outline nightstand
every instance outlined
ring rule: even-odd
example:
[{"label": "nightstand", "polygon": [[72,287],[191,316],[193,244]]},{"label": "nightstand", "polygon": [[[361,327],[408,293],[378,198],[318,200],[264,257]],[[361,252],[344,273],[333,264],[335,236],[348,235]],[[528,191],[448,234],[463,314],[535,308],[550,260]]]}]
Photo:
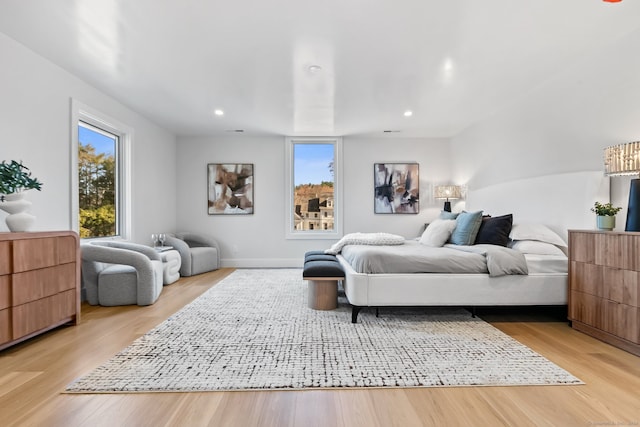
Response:
[{"label": "nightstand", "polygon": [[640,356],[640,232],[610,232],[591,230],[569,230],[569,317],[573,328],[632,353]]}]

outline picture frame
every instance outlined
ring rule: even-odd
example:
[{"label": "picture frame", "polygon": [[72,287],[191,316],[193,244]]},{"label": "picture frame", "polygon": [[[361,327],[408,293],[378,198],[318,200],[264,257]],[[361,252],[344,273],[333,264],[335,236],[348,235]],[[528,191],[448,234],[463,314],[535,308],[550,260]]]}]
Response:
[{"label": "picture frame", "polygon": [[415,162],[409,162],[407,163],[374,163],[374,214],[419,214],[419,164]]},{"label": "picture frame", "polygon": [[254,165],[250,163],[209,163],[207,166],[207,211],[209,215],[245,215],[254,213],[254,196],[253,192],[254,178]]}]

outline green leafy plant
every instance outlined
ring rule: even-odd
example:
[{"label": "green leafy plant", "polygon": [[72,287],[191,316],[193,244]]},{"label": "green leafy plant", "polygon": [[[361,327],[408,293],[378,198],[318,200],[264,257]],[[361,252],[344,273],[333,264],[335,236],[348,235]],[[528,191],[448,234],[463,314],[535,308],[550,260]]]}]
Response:
[{"label": "green leafy plant", "polygon": [[610,203],[605,203],[595,202],[594,207],[590,210],[595,213],[599,216],[614,216],[623,209],[620,207],[615,207]]},{"label": "green leafy plant", "polygon": [[21,163],[11,159],[11,162],[2,161],[0,164],[0,194],[3,195],[0,200],[4,200],[4,195],[14,194],[29,189],[35,189],[40,191],[43,184],[36,178],[32,177],[28,167],[25,166]]}]

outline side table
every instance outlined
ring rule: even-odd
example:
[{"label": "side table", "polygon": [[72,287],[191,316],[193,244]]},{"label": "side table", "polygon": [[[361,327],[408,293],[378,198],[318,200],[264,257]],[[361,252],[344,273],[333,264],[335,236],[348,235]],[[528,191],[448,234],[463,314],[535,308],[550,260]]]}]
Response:
[{"label": "side table", "polygon": [[163,284],[166,285],[173,283],[179,279],[180,277],[179,271],[181,266],[181,257],[178,251],[173,249],[170,247],[159,247],[155,249],[159,252],[159,253],[163,263]]}]

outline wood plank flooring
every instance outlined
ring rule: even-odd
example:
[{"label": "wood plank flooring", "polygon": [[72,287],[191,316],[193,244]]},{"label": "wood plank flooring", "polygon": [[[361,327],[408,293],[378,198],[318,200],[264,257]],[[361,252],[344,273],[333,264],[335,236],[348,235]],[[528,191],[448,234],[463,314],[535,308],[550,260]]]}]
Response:
[{"label": "wood plank flooring", "polygon": [[485,316],[492,324],[583,380],[587,385],[571,386],[541,386],[380,389],[183,393],[98,394],[75,395],[61,394],[68,383],[99,365],[233,271],[224,269],[181,280],[165,288],[157,303],[148,307],[94,307],[83,304],[81,325],[60,328],[0,352],[0,426],[155,426],[350,426],[614,426],[640,426],[640,358],[573,330],[565,322],[536,320],[536,316],[519,321],[508,314],[493,314]]}]

